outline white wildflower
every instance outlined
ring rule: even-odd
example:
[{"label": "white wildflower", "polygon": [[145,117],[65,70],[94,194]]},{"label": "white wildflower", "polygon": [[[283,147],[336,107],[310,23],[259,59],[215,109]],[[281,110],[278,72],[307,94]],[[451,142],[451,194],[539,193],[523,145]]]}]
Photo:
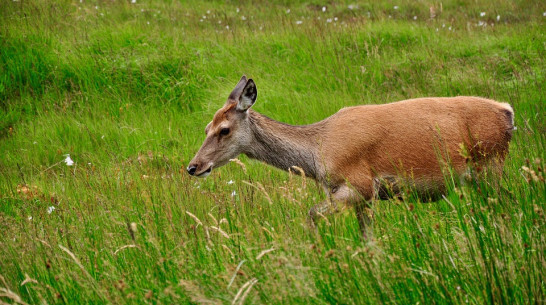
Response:
[{"label": "white wildflower", "polygon": [[417,20],[417,16],[415,16],[414,15],[413,20]]},{"label": "white wildflower", "polygon": [[497,15],[496,20],[499,21],[500,21],[500,15]]},{"label": "white wildflower", "polygon": [[209,14],[210,14],[210,10],[207,10],[206,13]]},{"label": "white wildflower", "polygon": [[327,23],[331,23],[332,21],[331,17],[330,19],[329,17],[326,21]]},{"label": "white wildflower", "polygon": [[29,221],[33,219],[32,215],[31,217],[30,215],[28,218]]},{"label": "white wildflower", "polygon": [[235,190],[231,193],[231,197],[233,197],[237,195]]},{"label": "white wildflower", "polygon": [[324,5],[322,8],[322,12],[325,12],[326,11],[326,7]]},{"label": "white wildflower", "polygon": [[480,15],[480,17],[483,17],[487,14],[485,12],[481,12]]},{"label": "white wildflower", "polygon": [[337,21],[339,19],[336,17],[334,17],[334,21]]},{"label": "white wildflower", "polygon": [[229,30],[229,25],[226,25],[226,30]]},{"label": "white wildflower", "polygon": [[235,181],[231,180],[226,183],[229,185],[234,184],[234,182]]},{"label": "white wildflower", "polygon": [[49,208],[48,206],[47,213],[50,214],[55,210],[55,207],[54,206],[50,206]]},{"label": "white wildflower", "polygon": [[239,13],[240,11],[240,9],[238,8],[236,8],[236,13]]},{"label": "white wildflower", "polygon": [[74,161],[71,158],[69,154],[64,155],[66,156],[65,160],[63,161],[65,162],[67,166],[71,166],[74,165]]},{"label": "white wildflower", "polygon": [[132,4],[136,3],[136,0],[131,0],[131,3],[134,3]]},{"label": "white wildflower", "polygon": [[398,10],[399,8],[399,6],[394,6],[394,8],[393,6],[394,10]]},{"label": "white wildflower", "polygon": [[299,20],[295,22],[297,23],[295,24],[299,25],[303,23],[303,21]]},{"label": "white wildflower", "polygon": [[351,5],[348,5],[348,9],[351,10],[358,8],[358,6],[353,4],[349,4]]},{"label": "white wildflower", "polygon": [[247,19],[245,18],[247,17],[243,16],[241,18],[243,21]]},{"label": "white wildflower", "polygon": [[288,15],[290,13],[290,9],[287,9],[286,12]]}]

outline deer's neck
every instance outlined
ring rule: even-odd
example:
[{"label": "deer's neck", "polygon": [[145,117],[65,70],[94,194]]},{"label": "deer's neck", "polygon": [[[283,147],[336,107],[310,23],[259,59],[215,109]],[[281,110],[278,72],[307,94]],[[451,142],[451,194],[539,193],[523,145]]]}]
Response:
[{"label": "deer's neck", "polygon": [[306,175],[316,179],[321,179],[323,171],[319,156],[319,135],[322,129],[320,122],[311,125],[301,126],[295,126],[289,125],[275,121],[254,111],[249,111],[249,115],[250,127],[252,131],[253,140],[244,153],[250,157],[259,160],[283,170],[287,170],[293,166],[297,166],[303,169]]}]

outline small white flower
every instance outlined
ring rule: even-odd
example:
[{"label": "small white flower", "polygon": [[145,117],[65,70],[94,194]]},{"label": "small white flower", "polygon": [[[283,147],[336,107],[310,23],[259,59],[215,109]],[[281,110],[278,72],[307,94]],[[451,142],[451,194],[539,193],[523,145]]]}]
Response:
[{"label": "small white flower", "polygon": [[234,182],[235,181],[231,180],[226,183],[229,185],[234,184]]},{"label": "small white flower", "polygon": [[33,219],[32,215],[31,217],[30,215],[28,218],[29,221]]},{"label": "small white flower", "polygon": [[229,29],[229,25],[226,25],[225,29],[226,28],[228,31]]},{"label": "small white flower", "polygon": [[324,5],[322,8],[322,12],[325,12],[326,11],[326,7]]},{"label": "small white flower", "polygon": [[290,13],[290,9],[287,9],[286,12],[288,15]]},{"label": "small white flower", "polygon": [[240,9],[238,8],[236,8],[236,13],[239,13],[240,11]]},{"label": "small white flower", "polygon": [[74,165],[74,161],[71,158],[69,154],[68,154],[64,156],[66,156],[66,157],[64,161],[65,162],[67,166],[71,166]]},{"label": "small white flower", "polygon": [[500,21],[500,15],[497,15],[496,20],[499,21]]},{"label": "small white flower", "polygon": [[399,8],[399,6],[394,6],[394,10],[398,10]]},{"label": "small white flower", "polygon": [[334,17],[334,21],[337,21],[339,19],[336,17]]},{"label": "small white flower", "polygon": [[202,19],[206,19],[207,18],[204,14],[202,17]]},{"label": "small white flower", "polygon": [[351,10],[355,9],[358,7],[356,5],[350,4],[352,5],[348,5],[348,9]]},{"label": "small white flower", "polygon": [[55,207],[54,206],[50,206],[49,208],[48,206],[47,213],[50,214],[55,210]]},{"label": "small white flower", "polygon": [[210,14],[210,10],[207,10],[206,13],[209,14]]},{"label": "small white flower", "polygon": [[451,25],[448,29],[450,32],[452,29]]},{"label": "small white flower", "polygon": [[303,21],[299,20],[295,22],[297,23],[295,24],[299,25],[303,23]]},{"label": "small white flower", "polygon": [[233,191],[231,194],[231,197],[233,197],[237,195],[236,192],[237,191]]},{"label": "small white flower", "polygon": [[131,3],[134,3],[132,4],[136,3],[136,0],[131,0]]},{"label": "small white flower", "polygon": [[32,143],[35,145],[38,143],[35,141]]},{"label": "small white flower", "polygon": [[414,15],[413,20],[417,20],[417,16],[415,16]]},{"label": "small white flower", "polygon": [[148,21],[147,24],[148,25],[151,23]]},{"label": "small white flower", "polygon": [[485,12],[481,12],[480,15],[480,17],[483,17],[487,14]]},{"label": "small white flower", "polygon": [[331,23],[332,21],[331,17],[330,19],[329,17],[326,21],[327,23]]},{"label": "small white flower", "polygon": [[445,24],[442,24],[442,28],[445,28]]},{"label": "small white flower", "polygon": [[97,11],[99,7],[97,6],[95,6],[95,8]]},{"label": "small white flower", "polygon": [[245,18],[247,17],[243,16],[241,18],[243,21],[247,19]]},{"label": "small white flower", "polygon": [[485,27],[486,25],[486,23],[482,21],[479,21],[478,24],[478,26],[481,26]]},{"label": "small white flower", "polygon": [[544,11],[543,16],[546,17],[546,12],[545,13]]}]

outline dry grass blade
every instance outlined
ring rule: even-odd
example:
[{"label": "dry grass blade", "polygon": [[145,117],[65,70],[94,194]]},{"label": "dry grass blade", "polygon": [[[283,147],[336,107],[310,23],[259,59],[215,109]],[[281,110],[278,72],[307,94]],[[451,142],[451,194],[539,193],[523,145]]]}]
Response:
[{"label": "dry grass blade", "polygon": [[234,159],[233,159],[228,160],[237,164],[242,168],[244,173],[247,174],[247,170],[245,164],[240,161],[240,160],[236,158]]},{"label": "dry grass blade", "polygon": [[186,214],[193,218],[196,222],[199,225],[203,225],[202,223],[195,215],[188,211],[186,211]]},{"label": "dry grass blade", "polygon": [[22,281],[20,285],[21,286],[23,286],[28,283],[38,283],[38,281],[29,277],[28,274],[25,273],[25,280]]},{"label": "dry grass blade", "polygon": [[255,278],[252,278],[252,279],[245,283],[239,290],[232,302],[232,305],[237,304],[243,304],[245,299],[253,285],[259,281]]},{"label": "dry grass blade", "polygon": [[261,252],[259,254],[256,258],[256,260],[260,260],[264,255],[271,252],[275,250],[276,249],[272,248],[270,249],[264,250]]},{"label": "dry grass blade", "polygon": [[[7,283],[5,279],[2,275],[0,275],[0,279],[1,279],[5,287],[4,288],[0,287],[0,297],[4,297],[10,299],[14,302],[20,304],[28,304],[23,301],[22,301],[21,297],[9,289]],[[4,303],[1,300],[0,301],[0,302]]]},{"label": "dry grass blade", "polygon": [[217,231],[223,236],[228,239],[230,239],[230,236],[224,231],[220,228],[219,227],[211,226],[210,227],[210,228],[215,230]]},{"label": "dry grass blade", "polygon": [[289,168],[289,172],[292,173],[293,170],[296,170],[302,177],[302,189],[305,189],[306,187],[306,176],[305,172],[302,167],[296,166],[291,166],[293,167]]},{"label": "dry grass blade", "polygon": [[138,246],[133,244],[128,244],[130,245],[126,245],[121,247],[114,251],[114,255],[117,255],[118,252],[125,249],[130,248],[138,248]]},{"label": "dry grass blade", "polygon": [[68,254],[79,267],[86,273],[88,272],[86,270],[81,263],[73,253],[68,249],[61,245],[59,245],[59,248]]},{"label": "dry grass blade", "polygon": [[272,200],[262,184],[258,182],[256,182],[257,186],[247,181],[241,181],[244,183],[259,190],[264,193],[265,196],[269,203],[271,204],[273,203]]}]

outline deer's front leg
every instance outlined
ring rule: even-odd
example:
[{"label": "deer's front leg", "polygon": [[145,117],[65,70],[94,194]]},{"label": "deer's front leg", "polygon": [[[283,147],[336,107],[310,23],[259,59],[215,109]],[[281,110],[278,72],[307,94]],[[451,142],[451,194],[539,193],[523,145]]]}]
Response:
[{"label": "deer's front leg", "polygon": [[343,206],[348,205],[354,206],[361,233],[364,239],[367,240],[371,238],[371,214],[369,210],[369,203],[373,196],[373,190],[370,183],[365,185],[363,182],[362,186],[370,186],[368,187],[361,187],[362,193],[360,193],[352,187],[345,184],[332,188],[329,192],[328,199],[312,207],[309,211],[309,222],[311,227],[316,227],[316,222],[322,217],[339,211]]},{"label": "deer's front leg", "polygon": [[334,187],[328,190],[328,198],[316,205],[311,208],[308,213],[309,222],[311,227],[315,227],[316,223],[319,219],[331,214],[335,213],[339,211],[346,205],[351,205],[362,198],[360,196],[356,191],[345,184],[338,186]]}]

